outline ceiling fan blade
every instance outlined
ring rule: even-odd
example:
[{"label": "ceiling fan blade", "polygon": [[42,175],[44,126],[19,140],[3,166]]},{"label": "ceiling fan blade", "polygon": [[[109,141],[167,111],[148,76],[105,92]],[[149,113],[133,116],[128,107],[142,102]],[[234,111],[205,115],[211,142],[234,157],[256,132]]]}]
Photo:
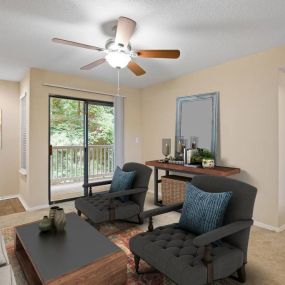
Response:
[{"label": "ceiling fan blade", "polygon": [[82,70],[89,70],[95,67],[104,63],[105,63],[106,59],[104,58],[100,58],[102,59],[99,59],[91,63],[80,68]]},{"label": "ceiling fan blade", "polygon": [[58,38],[53,38],[52,41],[56,43],[72,46],[76,46],[77,47],[89,49],[99,51],[105,51],[103,50],[105,49],[94,46],[89,45],[76,42],[62,39]]},{"label": "ceiling fan blade", "polygon": [[122,46],[127,47],[129,43],[130,39],[134,32],[136,26],[136,22],[134,20],[124,17],[120,16],[118,20],[116,35],[115,39],[115,43],[119,45],[124,45]]},{"label": "ceiling fan blade", "polygon": [[174,59],[179,58],[180,54],[180,51],[178,50],[141,50],[137,51],[138,56],[148,58],[169,58]]},{"label": "ceiling fan blade", "polygon": [[132,61],[130,61],[128,65],[128,67],[136,76],[140,76],[146,73],[144,69],[139,66],[136,62]]}]

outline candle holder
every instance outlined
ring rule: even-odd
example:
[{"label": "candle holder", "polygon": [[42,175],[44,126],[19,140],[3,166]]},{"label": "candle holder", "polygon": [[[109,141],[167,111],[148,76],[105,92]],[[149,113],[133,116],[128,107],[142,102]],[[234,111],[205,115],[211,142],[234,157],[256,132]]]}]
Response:
[{"label": "candle holder", "polygon": [[176,145],[175,158],[178,160],[183,160],[183,155],[185,147],[186,149],[187,140],[182,136],[178,137],[176,137]]},{"label": "candle holder", "polygon": [[162,141],[162,152],[165,157],[164,162],[168,162],[169,159],[168,158],[169,154],[170,156],[171,150],[171,139],[167,138],[163,138]]},{"label": "candle holder", "polygon": [[196,136],[191,136],[190,139],[190,145],[191,149],[197,149],[198,147],[199,138]]}]

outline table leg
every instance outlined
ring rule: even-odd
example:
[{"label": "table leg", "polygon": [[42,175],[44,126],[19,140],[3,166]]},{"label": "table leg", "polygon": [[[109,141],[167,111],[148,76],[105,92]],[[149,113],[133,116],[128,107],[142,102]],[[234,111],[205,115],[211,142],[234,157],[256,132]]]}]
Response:
[{"label": "table leg", "polygon": [[22,244],[22,243],[17,234],[16,233],[15,242],[15,254],[25,276],[28,282],[28,284],[33,285],[38,285],[43,284],[36,270],[35,269],[34,265],[30,259]]},{"label": "table leg", "polygon": [[158,205],[158,170],[155,166],[154,171],[154,205]]}]

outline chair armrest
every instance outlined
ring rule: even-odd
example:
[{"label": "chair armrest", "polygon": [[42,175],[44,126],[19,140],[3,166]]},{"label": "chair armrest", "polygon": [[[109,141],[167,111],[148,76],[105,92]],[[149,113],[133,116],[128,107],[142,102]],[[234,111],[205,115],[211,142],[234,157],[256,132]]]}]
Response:
[{"label": "chair armrest", "polygon": [[104,181],[99,181],[86,184],[81,185],[84,187],[89,187],[87,188],[91,187],[100,186],[107,185],[112,183],[112,180],[102,180]]},{"label": "chair armrest", "polygon": [[147,188],[133,188],[135,189],[130,189],[122,191],[114,192],[111,193],[109,192],[96,193],[95,196],[98,195],[104,195],[105,197],[106,198],[111,199],[119,197],[127,196],[137,194],[142,193],[147,191]]},{"label": "chair armrest", "polygon": [[100,195],[106,195],[110,193],[109,190],[105,190],[107,191],[102,191],[93,193],[93,196]]},{"label": "chair armrest", "polygon": [[177,203],[175,204],[164,206],[157,208],[146,211],[140,214],[140,217],[144,219],[147,218],[159,215],[173,211],[175,211],[181,209],[183,207],[183,203]]},{"label": "chair armrest", "polygon": [[250,228],[253,223],[253,220],[243,220],[245,221],[240,221],[234,222],[218,228],[209,232],[202,234],[193,239],[193,244],[198,247],[200,247],[208,245],[218,240],[226,237],[236,233],[243,230]]}]

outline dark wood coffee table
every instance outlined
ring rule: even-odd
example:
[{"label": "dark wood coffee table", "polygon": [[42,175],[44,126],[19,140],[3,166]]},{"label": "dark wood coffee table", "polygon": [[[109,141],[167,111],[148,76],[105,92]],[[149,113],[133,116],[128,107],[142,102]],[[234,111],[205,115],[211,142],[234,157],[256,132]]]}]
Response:
[{"label": "dark wood coffee table", "polygon": [[124,252],[94,228],[75,214],[71,213],[66,215],[67,221],[65,232],[59,233],[54,232],[44,233],[40,233],[38,227],[38,222],[16,227],[15,253],[30,285],[46,284],[53,285],[72,285],[76,284],[97,285],[114,285],[125,284],[127,277],[127,258]]}]

